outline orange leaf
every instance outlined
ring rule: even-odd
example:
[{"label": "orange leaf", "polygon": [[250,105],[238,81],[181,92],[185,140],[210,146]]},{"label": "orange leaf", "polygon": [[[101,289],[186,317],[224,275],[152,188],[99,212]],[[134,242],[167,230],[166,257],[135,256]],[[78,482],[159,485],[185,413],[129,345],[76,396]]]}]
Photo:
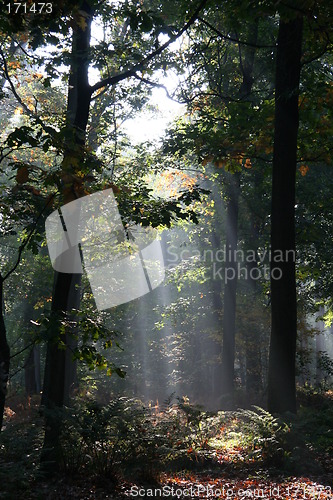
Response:
[{"label": "orange leaf", "polygon": [[305,176],[309,170],[309,167],[305,165],[301,165],[299,168],[299,170],[302,176]]}]

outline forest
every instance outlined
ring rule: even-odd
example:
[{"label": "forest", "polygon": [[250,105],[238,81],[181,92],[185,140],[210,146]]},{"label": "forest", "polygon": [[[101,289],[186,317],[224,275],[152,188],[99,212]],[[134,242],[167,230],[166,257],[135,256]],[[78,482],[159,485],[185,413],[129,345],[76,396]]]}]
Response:
[{"label": "forest", "polygon": [[196,498],[333,499],[333,178],[333,2],[320,0],[55,0],[50,2],[0,0],[0,499],[53,499]]}]

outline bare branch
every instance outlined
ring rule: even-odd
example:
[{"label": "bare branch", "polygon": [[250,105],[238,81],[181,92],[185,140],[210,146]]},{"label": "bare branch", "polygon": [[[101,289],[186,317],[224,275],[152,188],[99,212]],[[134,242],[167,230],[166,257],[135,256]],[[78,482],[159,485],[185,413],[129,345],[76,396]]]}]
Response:
[{"label": "bare branch", "polygon": [[[17,356],[21,354],[31,347],[35,346],[36,342],[35,341],[30,343],[29,344],[17,352],[10,356],[10,359],[12,359]],[[16,372],[10,377],[12,378],[17,372]],[[23,369],[25,366],[24,364]],[[11,347],[12,349],[12,346]]]},{"label": "bare branch", "polygon": [[184,103],[173,97],[169,92],[166,86],[162,84],[152,81],[143,77],[144,76],[139,76],[139,75],[135,73],[133,76],[135,78],[140,81],[156,88],[160,88],[164,90],[168,98],[173,101],[181,104],[185,104]]},{"label": "bare branch", "polygon": [[36,56],[27,52],[27,51],[21,43],[17,41],[14,37],[11,36],[11,40],[16,44],[16,49],[19,48],[28,58],[33,59],[37,61],[41,60]]}]

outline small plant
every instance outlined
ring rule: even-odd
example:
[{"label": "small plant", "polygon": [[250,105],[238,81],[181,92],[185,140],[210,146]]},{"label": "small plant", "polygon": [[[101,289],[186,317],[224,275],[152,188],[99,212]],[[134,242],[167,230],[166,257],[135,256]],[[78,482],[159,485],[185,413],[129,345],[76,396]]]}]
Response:
[{"label": "small plant", "polygon": [[285,422],[278,418],[273,416],[267,411],[254,405],[254,410],[243,409],[236,412],[236,427],[240,430],[243,437],[243,445],[248,448],[253,455],[259,457],[269,464],[280,466],[283,463],[284,459],[288,454],[289,448],[287,444],[287,437],[291,430],[290,426]]}]

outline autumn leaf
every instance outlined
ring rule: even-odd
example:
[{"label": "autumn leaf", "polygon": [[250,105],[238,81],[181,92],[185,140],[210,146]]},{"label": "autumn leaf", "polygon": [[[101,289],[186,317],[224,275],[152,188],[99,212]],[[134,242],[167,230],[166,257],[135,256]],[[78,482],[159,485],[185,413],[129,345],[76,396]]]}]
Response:
[{"label": "autumn leaf", "polygon": [[309,171],[309,167],[305,165],[301,165],[299,168],[299,170],[302,176],[304,177],[307,173]]},{"label": "autumn leaf", "polygon": [[11,61],[7,63],[8,68],[13,69],[17,69],[21,67],[19,66],[21,66],[19,62],[15,61]]}]

